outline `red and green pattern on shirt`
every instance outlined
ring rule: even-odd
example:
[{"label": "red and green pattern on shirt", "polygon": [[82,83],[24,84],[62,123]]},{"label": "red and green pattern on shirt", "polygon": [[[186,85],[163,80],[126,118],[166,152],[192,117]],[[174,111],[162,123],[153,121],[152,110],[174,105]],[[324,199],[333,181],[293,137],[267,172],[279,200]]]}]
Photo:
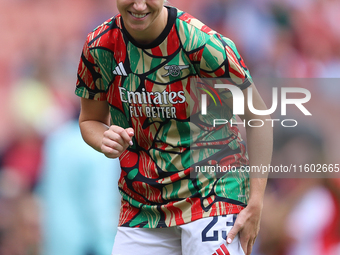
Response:
[{"label": "red and green pattern on shirt", "polygon": [[[218,163],[238,167],[248,164],[246,149],[237,128],[227,125],[215,132],[210,131],[208,136],[206,130],[210,127],[195,124],[189,118],[199,113],[198,98],[191,78],[214,78],[218,77],[231,79],[235,85],[243,89],[251,85],[251,77],[233,42],[212,30],[185,12],[169,7],[169,17],[167,29],[153,44],[146,47],[138,44],[127,34],[120,15],[108,20],[88,35],[79,66],[76,94],[81,97],[96,100],[106,100],[110,105],[111,123],[125,128],[131,127],[135,130],[134,145],[129,147],[120,157],[122,171],[118,186],[122,196],[122,202],[119,225],[123,226],[152,228],[173,226],[189,222],[204,217],[236,213],[243,209],[246,204],[249,191],[248,175],[237,173],[228,173],[221,178],[208,173],[200,172],[194,176],[189,174],[194,170],[191,166],[193,157],[200,161],[215,153],[220,154]],[[206,136],[215,147],[201,149],[193,156],[191,147],[200,145]],[[190,132],[195,132],[195,140]]]}]

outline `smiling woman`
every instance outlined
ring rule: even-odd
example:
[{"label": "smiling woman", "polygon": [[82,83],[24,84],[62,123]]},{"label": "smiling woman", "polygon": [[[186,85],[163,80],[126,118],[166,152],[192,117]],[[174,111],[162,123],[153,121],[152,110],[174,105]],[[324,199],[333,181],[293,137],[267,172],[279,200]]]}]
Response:
[{"label": "smiling woman", "polygon": [[[266,180],[250,179],[247,173],[240,171],[241,167],[270,164],[272,127],[268,124],[260,128],[246,128],[249,157],[245,145],[236,126],[225,125],[220,129],[213,129],[201,112],[199,96],[192,92],[199,86],[192,81],[202,78],[226,78],[246,96],[245,90],[251,86],[253,93],[253,107],[264,111],[266,108],[253,83],[249,72],[234,43],[229,39],[211,29],[189,14],[174,7],[164,6],[164,0],[116,0],[119,14],[103,23],[88,35],[79,64],[76,94],[81,97],[80,127],[84,140],[91,146],[109,158],[120,158],[121,173],[118,185],[122,197],[119,224],[113,248],[112,255],[129,255],[170,254],[177,255],[212,254],[249,255],[258,232],[264,191]],[[219,175],[215,173],[194,173],[193,157],[196,165],[218,165],[224,168],[233,167],[236,171]],[[218,108],[210,99],[206,106],[208,110],[215,109],[214,116],[219,119],[233,108],[227,103]],[[242,119],[249,120],[255,117],[246,106]],[[270,119],[270,116],[255,116],[257,118]],[[226,99],[226,95],[220,94],[221,98]]]},{"label": "smiling woman", "polygon": [[147,0],[149,1],[141,0],[136,1],[130,0],[117,0],[117,7],[122,17],[126,29],[129,33],[136,41],[140,43],[145,44],[149,43],[155,40],[161,33],[164,29],[167,23],[168,12],[164,5],[164,0]]}]

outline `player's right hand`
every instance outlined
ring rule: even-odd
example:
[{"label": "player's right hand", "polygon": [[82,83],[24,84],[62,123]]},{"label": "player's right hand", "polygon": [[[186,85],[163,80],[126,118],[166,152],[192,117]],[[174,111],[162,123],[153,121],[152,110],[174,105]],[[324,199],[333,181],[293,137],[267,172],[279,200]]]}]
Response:
[{"label": "player's right hand", "polygon": [[120,156],[130,145],[133,145],[132,138],[134,135],[134,130],[131,128],[127,128],[125,129],[119,126],[113,125],[108,129],[108,130],[104,132],[102,141],[101,150],[104,155],[109,158],[116,158]]}]

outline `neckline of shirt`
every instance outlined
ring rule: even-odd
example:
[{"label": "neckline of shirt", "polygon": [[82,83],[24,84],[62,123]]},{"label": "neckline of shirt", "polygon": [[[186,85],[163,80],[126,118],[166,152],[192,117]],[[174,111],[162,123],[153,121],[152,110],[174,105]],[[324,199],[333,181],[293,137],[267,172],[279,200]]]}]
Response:
[{"label": "neckline of shirt", "polygon": [[177,17],[177,9],[173,7],[165,6],[168,10],[168,18],[166,27],[164,29],[160,35],[152,42],[148,44],[143,44],[139,43],[129,34],[124,25],[123,19],[121,18],[122,29],[124,33],[127,37],[129,41],[137,47],[139,48],[146,49],[151,49],[158,46],[163,42],[170,32],[175,21]]}]

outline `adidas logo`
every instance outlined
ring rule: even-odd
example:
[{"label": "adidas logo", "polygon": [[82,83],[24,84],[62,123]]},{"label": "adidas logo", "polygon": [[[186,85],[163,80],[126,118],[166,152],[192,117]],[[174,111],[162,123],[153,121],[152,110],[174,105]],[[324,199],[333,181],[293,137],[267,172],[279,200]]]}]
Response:
[{"label": "adidas logo", "polygon": [[125,69],[123,65],[123,62],[120,62],[113,71],[113,74],[116,75],[124,76],[128,76]]},{"label": "adidas logo", "polygon": [[216,252],[211,255],[230,255],[229,251],[228,250],[225,245],[226,244],[222,244],[216,251]]}]

